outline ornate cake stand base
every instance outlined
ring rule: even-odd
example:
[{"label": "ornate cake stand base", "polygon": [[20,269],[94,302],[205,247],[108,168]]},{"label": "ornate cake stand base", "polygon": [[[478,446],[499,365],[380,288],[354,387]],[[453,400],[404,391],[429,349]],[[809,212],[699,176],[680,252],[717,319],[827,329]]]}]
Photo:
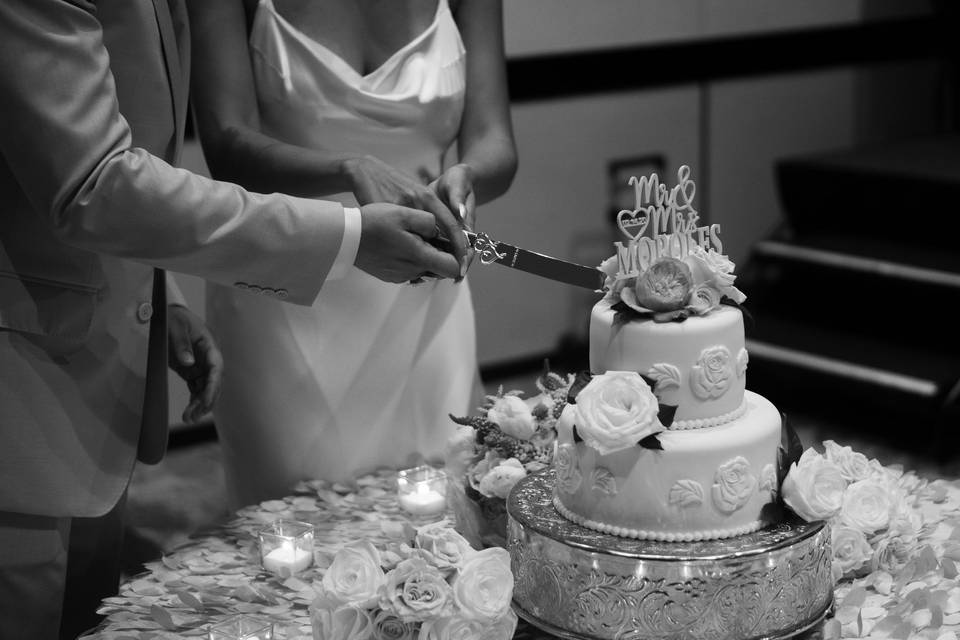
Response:
[{"label": "ornate cake stand base", "polygon": [[572,523],[561,516],[553,506],[553,473],[547,472],[523,478],[508,499],[508,544],[514,576],[514,607],[519,615],[535,626],[561,638],[595,640],[732,640],[789,638],[815,628],[832,605],[830,530],[822,523],[788,522],[728,540],[674,543],[635,540],[599,533]]}]

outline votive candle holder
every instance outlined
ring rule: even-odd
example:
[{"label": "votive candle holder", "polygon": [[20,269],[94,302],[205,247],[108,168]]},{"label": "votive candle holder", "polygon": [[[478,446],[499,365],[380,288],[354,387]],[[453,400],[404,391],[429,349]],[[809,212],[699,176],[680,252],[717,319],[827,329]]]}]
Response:
[{"label": "votive candle holder", "polygon": [[209,640],[274,640],[274,625],[272,621],[265,619],[241,614],[233,616],[217,624],[210,626],[208,634]]},{"label": "votive candle holder", "polygon": [[442,469],[438,469],[428,465],[423,465],[399,471],[397,478],[397,485],[398,501],[402,509],[416,520],[430,521],[442,518],[447,511],[447,475]]},{"label": "votive candle holder", "polygon": [[261,529],[258,534],[260,557],[261,564],[264,569],[282,577],[290,577],[312,566],[314,559],[314,529],[312,525],[297,521],[280,519]]}]

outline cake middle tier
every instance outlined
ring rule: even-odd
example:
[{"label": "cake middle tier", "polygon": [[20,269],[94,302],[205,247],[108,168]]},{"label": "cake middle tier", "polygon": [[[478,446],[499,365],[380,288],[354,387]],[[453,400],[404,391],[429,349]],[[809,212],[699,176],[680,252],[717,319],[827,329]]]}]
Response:
[{"label": "cake middle tier", "polygon": [[562,418],[558,423],[557,449],[554,460],[556,479],[554,504],[561,515],[583,526],[618,536],[669,541],[686,541],[725,538],[756,530],[767,523],[763,520],[764,507],[776,500],[778,489],[777,465],[781,433],[781,415],[771,401],[748,390],[745,397],[747,408],[741,417],[722,425],[703,429],[679,431],[670,430],[657,434],[663,450],[648,449],[638,445],[604,456],[575,436],[574,424]]},{"label": "cake middle tier", "polygon": [[743,413],[746,370],[748,357],[745,347],[743,316],[739,309],[725,305],[704,316],[692,316],[681,322],[658,323],[648,319],[619,322],[609,300],[603,299],[593,307],[590,325],[590,369],[594,374],[609,371],[634,371],[657,381],[655,391],[660,402],[678,406],[671,429],[686,429],[714,426],[734,419]]}]

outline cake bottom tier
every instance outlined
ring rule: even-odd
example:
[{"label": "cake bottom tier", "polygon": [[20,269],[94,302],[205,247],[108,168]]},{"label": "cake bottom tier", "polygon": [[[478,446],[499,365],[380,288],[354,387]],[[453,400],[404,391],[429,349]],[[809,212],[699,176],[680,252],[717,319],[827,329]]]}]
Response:
[{"label": "cake bottom tier", "polygon": [[734,640],[786,638],[817,626],[833,603],[830,532],[825,522],[785,521],[742,536],[721,540],[670,543],[617,537],[587,529],[565,519],[552,507],[554,473],[550,471],[523,478],[508,498],[508,544],[514,577],[514,606],[517,614],[557,637],[595,640],[653,639],[662,640]]},{"label": "cake bottom tier", "polygon": [[555,506],[562,515],[582,526],[617,536],[666,541],[689,541],[725,538],[755,531],[769,522],[763,511],[776,501],[778,451],[781,439],[781,415],[773,404],[760,395],[747,391],[744,397],[747,409],[739,418],[719,426],[690,430],[665,431],[658,435],[663,450],[648,449],[638,446],[603,456],[583,442],[574,442],[572,435],[560,429],[555,467],[557,471]]}]

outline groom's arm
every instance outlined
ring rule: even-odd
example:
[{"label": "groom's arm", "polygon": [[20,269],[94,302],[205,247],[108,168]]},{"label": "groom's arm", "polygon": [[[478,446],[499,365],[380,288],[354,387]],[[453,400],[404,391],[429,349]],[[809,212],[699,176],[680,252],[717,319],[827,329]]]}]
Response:
[{"label": "groom's arm", "polygon": [[287,300],[307,305],[314,300],[339,251],[344,230],[344,212],[340,204],[285,196],[252,194],[232,184],[213,181],[176,168],[132,144],[130,128],[119,111],[109,60],[92,2],[57,0],[2,0],[0,8],[0,116],[0,152],[33,208],[64,242],[93,251],[120,256],[229,285],[243,283],[286,293]]}]

